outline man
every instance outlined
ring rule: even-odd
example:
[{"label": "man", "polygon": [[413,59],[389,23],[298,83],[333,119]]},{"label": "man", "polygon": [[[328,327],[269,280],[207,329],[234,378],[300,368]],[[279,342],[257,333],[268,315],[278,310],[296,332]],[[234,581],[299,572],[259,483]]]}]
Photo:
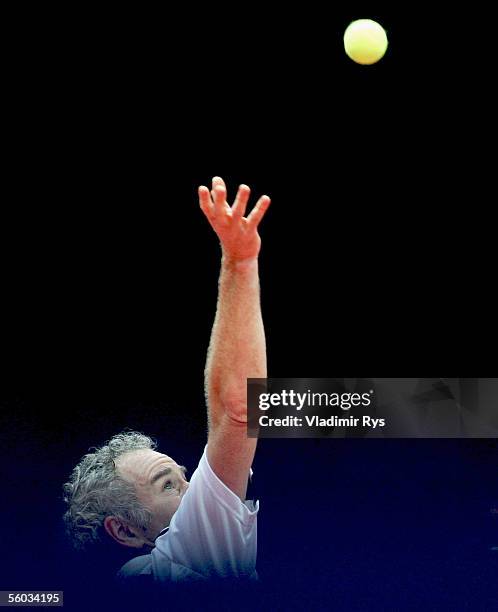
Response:
[{"label": "man", "polygon": [[246,378],[266,378],[266,350],[259,295],[258,259],[261,243],[257,228],[270,203],[268,196],[261,197],[250,214],[245,214],[250,192],[247,186],[241,184],[232,207],[227,202],[226,186],[220,177],[212,179],[212,191],[203,185],[199,189],[199,205],[220,240],[222,253],[217,309],[208,352],[205,374],[205,387],[208,410],[208,441],[202,457],[190,483],[186,481],[184,468],[169,457],[156,451],[150,438],[136,432],[118,434],[106,445],[83,458],[64,487],[68,510],[63,517],[77,547],[86,548],[104,538],[110,538],[118,546],[136,550],[138,555],[121,568],[119,575],[152,577],[156,582],[204,581],[213,577],[255,578],[257,516],[259,505],[245,502],[249,475],[256,448],[256,439],[247,438],[246,427],[247,419]]}]

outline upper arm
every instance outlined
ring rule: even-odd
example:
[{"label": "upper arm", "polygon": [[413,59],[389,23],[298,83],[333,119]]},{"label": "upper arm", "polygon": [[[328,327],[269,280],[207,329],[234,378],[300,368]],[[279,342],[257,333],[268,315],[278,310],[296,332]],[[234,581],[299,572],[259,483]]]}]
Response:
[{"label": "upper arm", "polygon": [[210,427],[207,450],[207,455],[211,468],[221,481],[243,501],[245,500],[250,470],[255,454],[257,438],[247,438],[247,423],[235,420],[230,415],[224,414],[215,426]]}]

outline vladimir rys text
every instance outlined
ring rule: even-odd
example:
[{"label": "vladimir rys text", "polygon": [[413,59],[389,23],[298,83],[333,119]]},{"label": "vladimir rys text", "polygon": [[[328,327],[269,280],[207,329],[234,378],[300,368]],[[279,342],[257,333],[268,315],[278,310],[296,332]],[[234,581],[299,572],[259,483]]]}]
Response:
[{"label": "vladimir rys text", "polygon": [[267,415],[262,415],[259,419],[259,425],[263,427],[301,427],[305,426],[312,427],[369,427],[373,429],[385,426],[385,419],[381,418],[375,418],[365,415],[361,419],[356,417],[349,416],[345,418],[341,418],[334,415],[327,418],[321,418],[315,415],[313,416],[305,415],[304,419],[296,416],[289,415],[282,418],[271,418]]}]

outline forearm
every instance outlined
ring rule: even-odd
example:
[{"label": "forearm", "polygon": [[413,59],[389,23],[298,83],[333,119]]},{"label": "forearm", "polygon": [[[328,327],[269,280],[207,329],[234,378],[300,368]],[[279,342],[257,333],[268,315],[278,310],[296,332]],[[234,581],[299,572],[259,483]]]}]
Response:
[{"label": "forearm", "polygon": [[227,415],[241,423],[247,420],[246,392],[247,378],[266,378],[266,345],[260,303],[260,294],[257,257],[242,261],[232,260],[223,255],[220,276],[217,309],[209,347],[205,373],[205,386],[210,426],[216,425],[222,416]]}]

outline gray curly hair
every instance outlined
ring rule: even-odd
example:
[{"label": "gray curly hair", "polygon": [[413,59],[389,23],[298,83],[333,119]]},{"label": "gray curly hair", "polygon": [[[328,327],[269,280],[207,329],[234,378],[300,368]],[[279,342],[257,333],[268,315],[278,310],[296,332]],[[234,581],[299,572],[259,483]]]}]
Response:
[{"label": "gray curly hair", "polygon": [[63,516],[67,534],[77,550],[87,550],[89,545],[102,541],[103,523],[106,516],[113,515],[141,529],[146,529],[152,518],[152,512],[138,500],[134,485],[123,479],[117,471],[115,460],[125,453],[142,449],[156,449],[156,442],[140,432],[130,431],[115,435],[104,445],[93,452],[85,455],[72,472],[70,480],[63,485],[64,499],[68,507]]}]

